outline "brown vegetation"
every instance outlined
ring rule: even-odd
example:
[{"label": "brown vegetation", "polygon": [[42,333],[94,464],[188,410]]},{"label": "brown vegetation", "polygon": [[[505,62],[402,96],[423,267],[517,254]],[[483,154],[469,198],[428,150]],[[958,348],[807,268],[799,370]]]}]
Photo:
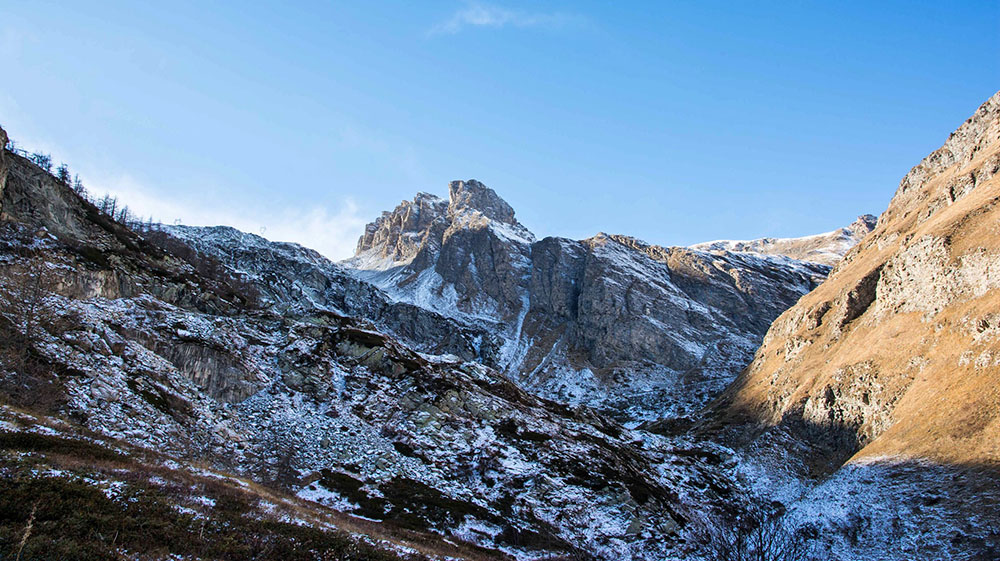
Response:
[{"label": "brown vegetation", "polygon": [[946,464],[1000,463],[1000,380],[996,375],[1000,366],[1000,292],[996,267],[1000,256],[1000,97],[998,93],[953,135],[943,148],[930,155],[907,175],[875,230],[847,255],[828,280],[775,321],[754,361],[715,408],[728,421],[739,420],[797,427],[813,426],[826,432],[851,431],[854,440],[829,453],[872,458],[882,456],[929,459]]}]

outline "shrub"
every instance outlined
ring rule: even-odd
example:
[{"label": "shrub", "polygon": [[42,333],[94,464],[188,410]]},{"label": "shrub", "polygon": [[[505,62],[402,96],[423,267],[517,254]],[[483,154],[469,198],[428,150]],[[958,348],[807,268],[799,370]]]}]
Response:
[{"label": "shrub", "polygon": [[780,512],[758,504],[751,504],[731,524],[719,521],[699,529],[697,539],[708,559],[715,561],[802,561],[808,558],[809,550],[808,544],[805,539],[788,528]]}]

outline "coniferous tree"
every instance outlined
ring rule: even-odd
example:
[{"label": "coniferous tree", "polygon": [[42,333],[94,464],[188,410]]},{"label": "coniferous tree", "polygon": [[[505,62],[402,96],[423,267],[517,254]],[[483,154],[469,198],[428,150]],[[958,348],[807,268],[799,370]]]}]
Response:
[{"label": "coniferous tree", "polygon": [[30,160],[47,172],[51,173],[52,169],[52,160],[50,155],[39,152],[36,152],[30,155]]},{"label": "coniferous tree", "polygon": [[61,163],[57,168],[56,175],[60,182],[69,187],[71,183],[71,177],[70,172],[68,167],[65,163]]}]

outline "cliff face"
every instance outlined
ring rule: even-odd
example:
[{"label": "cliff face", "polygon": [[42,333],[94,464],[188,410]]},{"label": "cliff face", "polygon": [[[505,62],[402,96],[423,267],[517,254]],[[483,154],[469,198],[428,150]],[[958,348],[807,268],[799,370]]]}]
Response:
[{"label": "cliff face", "polygon": [[1000,292],[1000,205],[1000,94],[993,96],[936,151],[907,173],[875,230],[845,257],[825,282],[779,318],[770,329],[752,364],[729,391],[719,407],[729,415],[770,425],[804,426],[842,435],[829,452],[841,460],[854,454],[854,460],[884,456],[927,459],[948,464],[1000,462],[1000,377]]},{"label": "cliff face", "polygon": [[412,201],[406,201],[367,226],[364,234],[359,241],[356,256],[344,264],[361,272],[360,278],[371,281],[399,296],[411,294],[410,300],[453,316],[462,315],[495,321],[514,322],[523,307],[521,295],[526,285],[531,243],[535,237],[515,219],[513,209],[492,190],[476,180],[450,182],[448,202],[422,192]]},{"label": "cliff face", "polygon": [[[8,173],[7,154],[6,148],[8,141],[8,137],[5,131],[0,127],[0,200],[2,201]],[[3,211],[2,202],[0,202],[0,217]]]},{"label": "cliff face", "polygon": [[508,367],[530,387],[561,400],[582,401],[625,412],[632,418],[646,419],[689,413],[718,392],[746,365],[770,321],[823,278],[825,268],[801,262],[778,262],[746,254],[701,252],[679,247],[663,248],[624,236],[602,234],[580,242],[550,238],[532,245],[527,311],[520,335],[520,356]]},{"label": "cliff face", "polygon": [[359,242],[357,256],[342,263],[362,280],[378,285],[393,299],[425,308],[468,324],[484,326],[500,344],[496,351],[481,352],[482,361],[500,369],[536,393],[563,401],[598,406],[636,420],[690,413],[718,393],[747,363],[771,321],[824,278],[829,269],[824,265],[774,256],[714,249],[662,248],[624,236],[602,234],[586,240],[548,238],[539,241],[515,219],[514,210],[492,190],[476,180],[451,182],[448,202],[423,193],[370,223]]}]

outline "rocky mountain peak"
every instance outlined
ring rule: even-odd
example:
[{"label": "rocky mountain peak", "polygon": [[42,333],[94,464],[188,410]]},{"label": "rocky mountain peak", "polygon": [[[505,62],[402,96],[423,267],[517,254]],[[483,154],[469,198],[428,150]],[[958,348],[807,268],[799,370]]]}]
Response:
[{"label": "rocky mountain peak", "polygon": [[[602,232],[583,241],[552,237],[539,241],[517,221],[510,205],[484,184],[473,179],[449,183],[449,202],[422,195],[375,220],[363,237],[356,256],[342,264],[360,279],[378,286],[393,299],[427,309],[463,324],[486,325],[500,347],[480,354],[481,360],[502,370],[530,390],[550,398],[596,406],[633,418],[659,418],[666,403],[677,404],[673,411],[697,409],[751,360],[754,348],[770,322],[824,277],[829,267],[790,259],[764,259],[722,251],[716,254],[650,244],[632,237]],[[417,206],[425,199],[434,209],[428,222]],[[687,392],[688,381],[697,379],[698,392]]]},{"label": "rocky mountain peak", "polygon": [[434,264],[446,239],[463,232],[498,239],[500,244],[513,244],[512,251],[519,253],[529,244],[535,241],[534,235],[516,220],[513,208],[490,188],[475,179],[464,181],[452,181],[449,185],[449,201],[425,192],[418,193],[412,201],[403,201],[394,210],[383,212],[381,216],[367,226],[358,243],[355,256],[347,261],[350,267],[366,270],[385,270],[416,263],[414,269],[424,269]]},{"label": "rocky mountain peak", "polygon": [[474,178],[466,181],[457,180],[449,183],[449,196],[450,200],[449,211],[452,215],[457,215],[467,211],[476,211],[491,220],[511,225],[519,225],[515,218],[515,210],[493,190]]},{"label": "rocky mountain peak", "polygon": [[845,228],[850,232],[862,236],[862,237],[874,229],[878,221],[878,217],[871,214],[865,214],[859,216],[853,223]]},{"label": "rocky mountain peak", "polygon": [[[424,192],[419,192],[412,201],[404,200],[391,211],[385,211],[374,221],[366,225],[365,230],[358,242],[356,255],[393,263],[407,261],[415,256],[428,232],[433,229],[443,230],[445,226],[443,222],[448,208],[447,202],[437,196]],[[441,228],[435,228],[436,223]]]}]

